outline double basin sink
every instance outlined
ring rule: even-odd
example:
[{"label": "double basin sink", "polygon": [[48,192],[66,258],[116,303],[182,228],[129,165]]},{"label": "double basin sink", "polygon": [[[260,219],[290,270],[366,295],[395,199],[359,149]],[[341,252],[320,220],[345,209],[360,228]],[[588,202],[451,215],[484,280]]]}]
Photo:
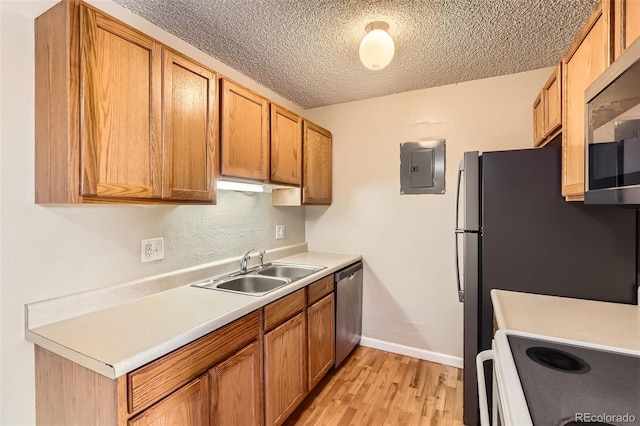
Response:
[{"label": "double basin sink", "polygon": [[324,267],[282,263],[275,262],[266,264],[261,267],[253,268],[244,273],[236,272],[192,284],[192,286],[208,289],[232,292],[255,296],[261,296],[305,277],[323,269]]}]

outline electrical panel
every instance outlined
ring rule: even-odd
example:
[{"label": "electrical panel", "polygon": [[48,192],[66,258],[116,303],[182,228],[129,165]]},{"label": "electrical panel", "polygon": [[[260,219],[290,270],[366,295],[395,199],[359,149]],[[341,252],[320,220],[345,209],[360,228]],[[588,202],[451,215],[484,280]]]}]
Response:
[{"label": "electrical panel", "polygon": [[430,139],[428,140],[405,142],[400,144],[400,170],[401,194],[445,194],[445,139]]}]

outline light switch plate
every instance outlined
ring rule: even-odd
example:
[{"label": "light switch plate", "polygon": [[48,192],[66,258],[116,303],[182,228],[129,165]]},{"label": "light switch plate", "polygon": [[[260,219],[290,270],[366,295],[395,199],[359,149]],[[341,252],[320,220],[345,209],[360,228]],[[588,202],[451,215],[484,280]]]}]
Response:
[{"label": "light switch plate", "polygon": [[285,239],[285,226],[283,225],[276,225],[276,239]]},{"label": "light switch plate", "polygon": [[141,241],[141,262],[148,262],[160,260],[164,259],[164,238],[160,237],[161,238],[145,239]]}]

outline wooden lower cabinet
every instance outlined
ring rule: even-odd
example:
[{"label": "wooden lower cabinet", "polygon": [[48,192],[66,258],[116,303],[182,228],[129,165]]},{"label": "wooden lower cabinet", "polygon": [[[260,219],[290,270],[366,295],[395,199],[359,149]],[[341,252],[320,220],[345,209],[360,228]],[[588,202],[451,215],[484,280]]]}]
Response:
[{"label": "wooden lower cabinet", "polygon": [[334,365],[334,309],[333,274],[276,301],[114,380],[100,374],[36,345],[35,350],[36,392],[36,424],[41,425],[93,424],[100,425],[139,426],[264,425],[281,425]]},{"label": "wooden lower cabinet", "polygon": [[301,312],[271,331],[264,335],[265,389],[265,424],[270,425],[281,425],[302,401],[306,395],[307,388],[304,362],[306,358],[305,350],[306,346],[306,324],[304,312]]},{"label": "wooden lower cabinet", "polygon": [[254,342],[226,360],[217,365],[209,371],[211,400],[211,425],[225,426],[230,425],[262,425],[263,412],[262,407],[262,389],[261,350],[259,342]]},{"label": "wooden lower cabinet", "polygon": [[209,381],[206,375],[197,379],[175,392],[171,395],[128,421],[128,426],[181,426],[185,425],[204,426],[208,424],[209,416]]},{"label": "wooden lower cabinet", "polygon": [[307,308],[308,353],[308,390],[311,391],[320,381],[324,376],[333,366],[335,362],[335,327],[334,322],[335,314],[334,293],[330,294]]}]

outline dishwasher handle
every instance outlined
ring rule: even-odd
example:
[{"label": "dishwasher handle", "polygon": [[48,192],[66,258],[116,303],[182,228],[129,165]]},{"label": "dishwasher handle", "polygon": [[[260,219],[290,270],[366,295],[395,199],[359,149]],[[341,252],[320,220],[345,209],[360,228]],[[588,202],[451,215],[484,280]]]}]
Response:
[{"label": "dishwasher handle", "polygon": [[335,282],[340,281],[346,278],[352,278],[357,272],[362,270],[363,269],[363,265],[362,261],[360,261],[340,271],[336,272],[335,277]]}]

